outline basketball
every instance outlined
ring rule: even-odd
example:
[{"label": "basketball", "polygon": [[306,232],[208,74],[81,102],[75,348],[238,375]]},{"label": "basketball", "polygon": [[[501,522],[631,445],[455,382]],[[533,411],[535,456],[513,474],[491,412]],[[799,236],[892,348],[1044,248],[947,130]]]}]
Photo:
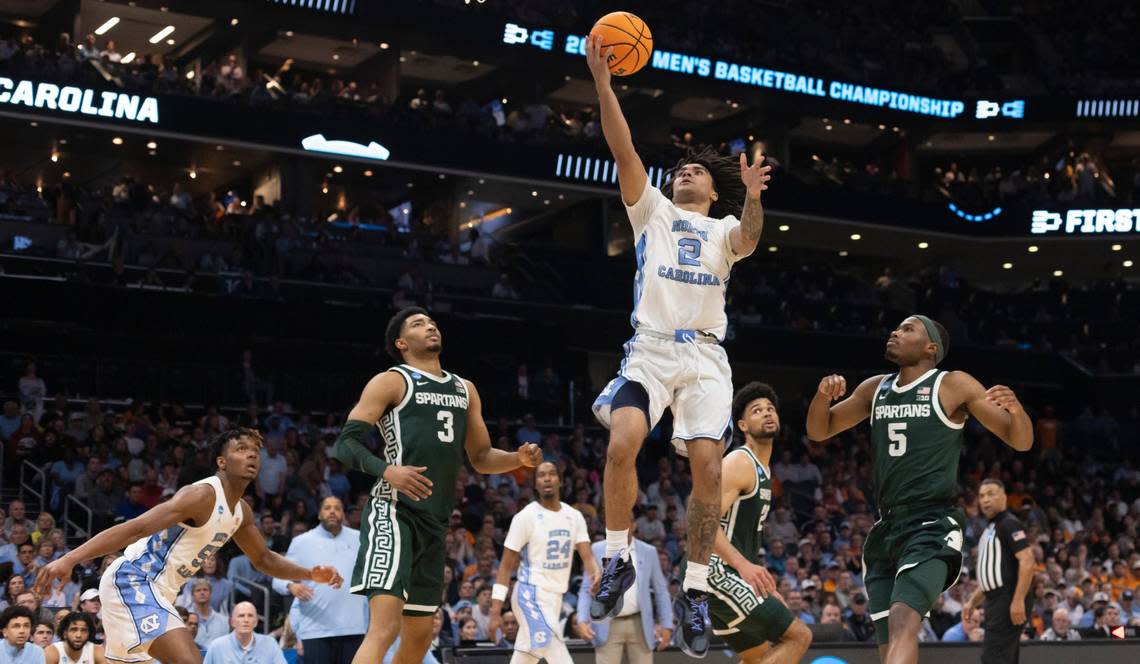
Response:
[{"label": "basketball", "polygon": [[628,76],[640,70],[649,63],[652,51],[652,36],[648,27],[642,19],[628,12],[618,11],[606,15],[597,21],[590,33],[591,36],[600,35],[603,39],[603,53],[606,48],[614,49],[608,60],[608,65],[612,74],[618,76]]}]

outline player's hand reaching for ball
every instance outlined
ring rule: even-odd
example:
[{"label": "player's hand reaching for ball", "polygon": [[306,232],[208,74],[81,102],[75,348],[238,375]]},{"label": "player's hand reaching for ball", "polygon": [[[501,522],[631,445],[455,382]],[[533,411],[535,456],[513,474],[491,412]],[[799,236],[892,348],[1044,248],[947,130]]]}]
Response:
[{"label": "player's hand reaching for ball", "polygon": [[428,467],[394,465],[390,465],[384,470],[383,479],[398,491],[405,494],[414,501],[425,499],[431,495],[432,481],[422,474]]},{"label": "player's hand reaching for ball", "polygon": [[61,558],[39,568],[33,588],[34,592],[41,597],[47,597],[51,594],[51,590],[58,580],[60,587],[70,579],[74,565],[67,561],[66,556]]},{"label": "player's hand reaching for ball", "polygon": [[528,443],[519,448],[518,453],[519,460],[522,466],[534,468],[543,462],[543,454],[541,449],[535,443]]},{"label": "player's hand reaching for ball", "polygon": [[611,74],[607,60],[612,53],[612,47],[603,48],[603,37],[599,35],[589,35],[585,48],[588,66],[597,86],[610,86]]},{"label": "player's hand reaching for ball", "polygon": [[311,571],[311,577],[312,581],[328,585],[335,589],[339,589],[343,583],[343,579],[335,567],[319,565],[313,567]]},{"label": "player's hand reaching for ball", "polygon": [[765,159],[764,155],[760,155],[753,164],[749,167],[747,153],[743,151],[740,155],[741,179],[746,188],[748,197],[759,198],[762,191],[768,188],[767,183],[770,179],[771,166],[763,165]]},{"label": "player's hand reaching for ball", "polygon": [[832,400],[836,400],[843,396],[846,392],[846,383],[845,378],[836,374],[825,376],[821,381],[818,388],[818,392]]},{"label": "player's hand reaching for ball", "polygon": [[1024,410],[1013,390],[1003,385],[996,385],[986,390],[986,399],[990,402],[1012,414],[1016,415]]}]

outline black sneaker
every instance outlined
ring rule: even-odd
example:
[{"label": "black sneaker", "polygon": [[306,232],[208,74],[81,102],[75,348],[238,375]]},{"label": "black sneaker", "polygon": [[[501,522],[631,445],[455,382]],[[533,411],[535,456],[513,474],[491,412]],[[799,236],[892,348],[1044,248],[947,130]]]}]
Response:
[{"label": "black sneaker", "polygon": [[712,632],[711,622],[708,611],[708,596],[706,592],[690,589],[681,595],[677,603],[676,623],[680,625],[681,633],[679,645],[683,651],[691,657],[700,658],[705,657],[708,651]]},{"label": "black sneaker", "polygon": [[590,606],[590,616],[592,620],[599,621],[614,617],[621,611],[623,597],[626,592],[633,584],[636,578],[636,572],[631,560],[627,560],[618,555],[611,558],[603,560],[603,571],[598,592],[594,597]]}]

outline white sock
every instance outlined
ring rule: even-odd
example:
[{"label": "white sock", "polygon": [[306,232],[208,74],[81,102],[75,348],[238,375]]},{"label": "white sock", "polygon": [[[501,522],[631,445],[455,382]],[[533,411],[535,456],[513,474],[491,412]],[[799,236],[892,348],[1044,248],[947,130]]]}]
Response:
[{"label": "white sock", "polygon": [[682,590],[686,591],[693,589],[704,592],[708,591],[707,579],[708,575],[709,567],[692,561],[687,561]]},{"label": "white sock", "polygon": [[612,530],[606,529],[606,541],[605,558],[611,558],[618,554],[622,554],[623,559],[628,559],[627,549],[629,541],[629,530]]}]

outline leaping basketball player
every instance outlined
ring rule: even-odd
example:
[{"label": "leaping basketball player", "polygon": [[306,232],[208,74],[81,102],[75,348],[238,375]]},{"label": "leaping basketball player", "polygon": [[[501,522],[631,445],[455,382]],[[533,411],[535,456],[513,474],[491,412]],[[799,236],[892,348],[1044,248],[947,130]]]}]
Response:
[{"label": "leaping basketball player", "polygon": [[106,659],[117,662],[145,662],[154,657],[166,664],[202,664],[201,653],[173,605],[186,580],[195,575],[205,561],[233,538],[257,570],[273,577],[297,581],[308,580],[339,587],[343,581],[334,566],[301,567],[267,548],[249,506],[242,498],[249,483],[257,478],[262,437],[256,430],[242,428],[229,430],[216,436],[212,445],[217,467],[216,474],[180,489],[173,497],[133,519],[103,531],[79,547],[39,570],[34,590],[43,597],[54,581],[69,579],[74,565],[127,548],[102,576],[99,587],[106,641]]},{"label": "leaping basketball player", "polygon": [[733,264],[755,251],[765,219],[760,197],[771,175],[761,156],[751,167],[742,153],[738,165],[708,149],[690,153],[677,164],[663,193],[650,184],[613,90],[607,61],[613,49],[603,49],[601,37],[590,37],[586,57],[599,97],[603,132],[617,165],[620,192],[633,228],[638,268],[634,284],[633,337],[626,345],[620,371],[593,404],[595,415],[610,431],[604,485],[607,542],[603,576],[590,610],[592,620],[605,620],[621,611],[622,598],[636,577],[628,555],[628,533],[637,492],[635,460],[646,437],[668,406],[674,415],[674,446],[692,465],[693,485],[689,508],[688,561],[684,577],[681,623],[681,646],[690,656],[703,657],[708,649],[711,630],[708,608],[708,565],[719,523],[721,458],[725,440],[731,432],[732,379],[726,353],[720,345],[726,332],[725,291]]}]

